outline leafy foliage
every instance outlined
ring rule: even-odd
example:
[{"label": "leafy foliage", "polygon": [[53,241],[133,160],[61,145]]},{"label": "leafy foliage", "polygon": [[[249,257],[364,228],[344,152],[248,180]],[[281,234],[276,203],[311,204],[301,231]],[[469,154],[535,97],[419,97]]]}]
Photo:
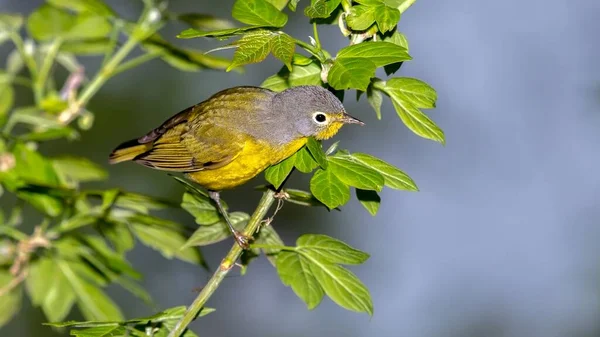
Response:
[{"label": "leafy foliage", "polygon": [[[67,327],[72,328],[71,335],[79,337],[115,337],[138,336],[167,336],[173,329],[176,323],[183,315],[186,309],[184,306],[180,306],[167,309],[151,316],[131,319],[123,321],[115,320],[93,320],[82,322],[77,322],[73,321],[58,323],[48,323],[45,325],[61,328]],[[206,316],[216,309],[211,308],[203,308],[198,317]],[[187,330],[181,337],[195,337],[197,335],[191,331]]]},{"label": "leafy foliage", "polygon": [[293,289],[296,294],[306,303],[309,309],[315,308],[320,302],[324,294],[328,295],[333,301],[345,308],[353,311],[373,313],[373,304],[368,290],[356,276],[346,269],[337,264],[359,264],[364,262],[369,258],[368,254],[355,249],[340,241],[324,235],[306,234],[297,239],[296,247],[279,253],[277,258],[276,267],[282,282]]},{"label": "leafy foliage", "polygon": [[[0,14],[0,41],[12,41],[16,48],[9,54],[5,69],[0,70],[0,178],[4,193],[12,193],[18,200],[8,218],[0,218],[0,327],[17,313],[26,293],[34,306],[42,310],[49,321],[63,321],[75,306],[87,320],[123,320],[123,315],[115,302],[106,295],[104,288],[114,283],[150,304],[152,298],[138,283],[142,276],[126,260],[125,253],[133,248],[136,240],[158,251],[167,258],[176,258],[196,264],[205,265],[200,252],[194,247],[182,249],[192,231],[177,223],[154,216],[151,211],[172,207],[177,205],[152,197],[117,189],[91,190],[85,185],[89,182],[106,180],[108,174],[102,167],[86,158],[67,155],[49,158],[38,150],[39,143],[64,138],[71,140],[77,139],[80,133],[92,126],[93,114],[85,108],[92,96],[110,77],[157,57],[176,67],[188,71],[195,71],[207,68],[224,69],[231,61],[192,50],[175,47],[161,38],[158,32],[167,13],[148,2],[147,7],[137,22],[127,22],[101,0],[48,0],[26,18],[17,14]],[[84,68],[74,55],[98,55],[104,57],[103,67],[83,86]],[[15,88],[18,84],[30,88],[33,94],[34,106],[15,106]],[[64,67],[70,74],[62,89],[57,87],[53,75],[57,67]],[[19,227],[41,216],[32,233],[26,233]],[[125,60],[126,56],[137,46],[142,50],[142,55]],[[31,39],[24,41],[20,35],[24,26]],[[120,34],[127,36],[128,40],[120,46],[117,41]]]},{"label": "leafy foliage", "polygon": [[[177,69],[188,72],[209,69],[241,71],[243,66],[264,61],[270,53],[283,64],[280,71],[264,80],[261,86],[279,92],[298,85],[322,85],[344,98],[345,90],[356,90],[358,99],[364,95],[380,120],[384,96],[389,98],[401,121],[415,134],[444,144],[444,132],[422,110],[434,108],[437,96],[433,88],[419,79],[392,76],[410,59],[407,37],[397,29],[402,14],[415,0],[310,0],[300,12],[313,23],[314,35],[308,43],[283,32],[290,11],[296,13],[300,0],[236,0],[231,15],[240,25],[202,13],[170,14],[161,2],[144,0],[144,10],[137,21],[128,21],[101,0],[48,0],[26,18],[18,14],[0,14],[0,44],[10,40],[15,46],[0,74],[0,181],[4,192],[13,194],[19,200],[6,219],[0,215],[0,327],[17,314],[26,293],[33,306],[40,308],[53,327],[69,327],[73,336],[196,336],[175,324],[191,313],[184,307],[175,307],[149,317],[125,320],[118,306],[103,291],[108,285],[117,285],[150,304],[152,298],[138,283],[142,276],[128,262],[124,254],[134,248],[136,240],[168,257],[206,266],[198,247],[212,244],[231,237],[224,220],[207,194],[184,179],[174,178],[186,188],[179,205],[194,218],[198,228],[189,228],[154,215],[152,211],[180,206],[153,197],[116,189],[88,190],[87,182],[106,180],[107,172],[99,165],[85,158],[70,156],[47,157],[38,150],[39,143],[59,139],[76,140],[93,125],[94,114],[86,108],[90,100],[111,77],[156,58]],[[369,154],[338,150],[338,142],[325,150],[320,142],[312,138],[297,153],[265,170],[265,179],[278,191],[279,201],[338,210],[350,200],[352,193],[369,214],[376,215],[380,207],[383,187],[417,192],[416,183],[399,168]],[[253,244],[241,257],[244,273],[253,259],[263,254],[276,269],[284,285],[288,286],[313,310],[325,295],[345,309],[373,314],[373,302],[366,286],[344,266],[365,263],[369,255],[326,235],[306,234],[298,238],[294,247],[286,246],[267,218],[254,236]],[[235,48],[232,59],[170,44],[158,31],[171,19],[191,26],[177,36],[186,39],[205,37],[221,40],[235,39],[217,50]],[[319,42],[318,25],[337,22],[341,32],[350,41],[333,56]],[[232,225],[243,232],[260,221],[271,204],[258,206],[254,216],[238,211],[228,212]],[[312,175],[308,191],[284,186],[293,170]],[[100,56],[103,60],[100,70],[90,77],[76,58],[81,55]],[[42,218],[32,233],[23,232],[20,226],[31,219],[22,212],[23,207],[35,209]],[[15,106],[15,85],[32,89],[33,105]],[[58,66],[71,73],[61,90],[56,88],[53,75]],[[76,306],[87,321],[60,323]],[[377,69],[383,68],[387,78],[376,78]],[[141,53],[137,57],[127,57],[136,47]],[[22,40],[21,31],[24,27],[30,39]],[[203,308],[200,317],[215,309]],[[254,217],[261,208],[260,220]]]}]

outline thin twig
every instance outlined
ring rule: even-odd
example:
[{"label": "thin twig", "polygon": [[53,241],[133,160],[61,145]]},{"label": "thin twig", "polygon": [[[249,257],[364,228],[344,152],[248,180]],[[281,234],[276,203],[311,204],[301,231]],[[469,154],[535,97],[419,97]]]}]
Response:
[{"label": "thin twig", "polygon": [[[235,242],[232,247],[218,268],[191,305],[189,306],[184,315],[177,323],[175,327],[167,337],[179,337],[185,332],[188,326],[197,316],[208,300],[219,286],[221,282],[235,264],[243,251],[241,247]],[[249,221],[244,230],[244,234],[250,236],[255,234],[267,212],[275,201],[274,190],[265,191],[255,211]]]},{"label": "thin twig", "polygon": [[26,279],[28,272],[28,266],[31,255],[37,248],[50,246],[50,241],[43,233],[42,227],[38,226],[34,230],[32,235],[23,240],[19,241],[17,248],[16,257],[9,271],[13,275],[13,279],[7,284],[0,289],[0,297],[6,294],[16,287]]},{"label": "thin twig", "polygon": [[1,288],[0,289],[0,298],[5,295],[7,294],[15,288],[25,280],[28,274],[28,269],[24,269],[20,274],[15,277],[7,284]]}]

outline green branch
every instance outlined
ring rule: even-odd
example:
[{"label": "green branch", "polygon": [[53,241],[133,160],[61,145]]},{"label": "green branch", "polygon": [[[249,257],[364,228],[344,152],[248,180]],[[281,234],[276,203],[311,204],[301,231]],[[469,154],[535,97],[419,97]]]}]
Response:
[{"label": "green branch", "polygon": [[[31,78],[35,81],[38,76],[38,71],[37,66],[32,54],[32,50],[26,50],[25,44],[23,40],[19,34],[15,32],[11,32],[9,35],[13,43],[17,49],[29,71]],[[38,98],[36,97],[36,103]]]},{"label": "green branch", "polygon": [[161,52],[149,52],[141,55],[125,62],[118,66],[114,71],[112,75],[113,76],[138,66],[144,63],[154,59],[161,56]]},{"label": "green branch", "polygon": [[42,64],[37,77],[35,79],[33,90],[34,90],[34,94],[38,103],[42,100],[44,96],[44,92],[47,80],[51,69],[60,47],[62,43],[62,38],[57,38],[52,41],[42,62]]},{"label": "green branch", "polygon": [[85,106],[89,100],[100,88],[108,79],[114,75],[115,70],[120,63],[134,48],[138,43],[137,39],[130,37],[126,42],[109,60],[106,64],[96,75],[78,98],[77,105],[81,107]]},{"label": "green branch", "polygon": [[300,47],[304,49],[308,52],[314,56],[323,64],[326,60],[321,50],[318,49],[310,44],[298,39],[294,39],[295,43]]},{"label": "green branch", "polygon": [[[208,300],[219,286],[221,282],[225,277],[243,252],[242,248],[235,242],[226,256],[222,261],[219,267],[194,301],[188,308],[183,316],[177,323],[175,327],[167,337],[178,337],[182,335],[189,325],[197,316]],[[251,236],[255,234],[259,227],[267,212],[275,201],[275,192],[267,189],[264,193],[256,209],[245,228],[243,232],[246,235]]]},{"label": "green branch", "polygon": [[416,0],[405,0],[397,9],[402,13],[407,10],[410,6],[416,2]]},{"label": "green branch", "polygon": [[118,66],[135,47],[139,41],[135,38],[132,35],[126,42],[115,54],[111,56],[109,60],[96,74],[89,84],[85,87],[80,95],[73,105],[69,106],[67,110],[63,111],[59,117],[60,122],[66,125],[76,118],[81,110],[85,107],[91,98],[106,82],[109,79],[116,74]]},{"label": "green branch", "polygon": [[256,248],[257,249],[264,249],[275,250],[292,251],[296,251],[296,249],[297,248],[288,246],[280,245],[260,244],[251,244],[250,247],[252,249]]}]

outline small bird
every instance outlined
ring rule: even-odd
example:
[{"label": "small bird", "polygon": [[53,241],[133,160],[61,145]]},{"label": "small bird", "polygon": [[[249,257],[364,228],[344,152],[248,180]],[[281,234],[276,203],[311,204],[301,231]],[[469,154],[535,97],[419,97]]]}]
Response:
[{"label": "small bird", "polygon": [[122,143],[109,155],[109,162],[113,164],[126,161],[133,161],[148,167],[160,170],[182,172],[190,179],[208,190],[210,198],[214,201],[238,244],[243,248],[247,247],[249,238],[234,229],[220,200],[220,191],[242,185],[270,166],[278,163],[292,155],[306,144],[309,136],[321,141],[334,136],[344,124],[365,124],[361,121],[347,114],[340,100],[325,88],[318,86],[297,86],[278,93],[264,88],[248,86],[241,86],[220,91],[204,101],[178,113],[142,137]]}]

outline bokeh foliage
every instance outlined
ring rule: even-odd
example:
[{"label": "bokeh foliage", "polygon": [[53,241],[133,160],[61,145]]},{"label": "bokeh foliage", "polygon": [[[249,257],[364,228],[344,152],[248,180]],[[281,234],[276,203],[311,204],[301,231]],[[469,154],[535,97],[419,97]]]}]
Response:
[{"label": "bokeh foliage", "polygon": [[[355,90],[357,100],[364,95],[380,120],[383,97],[388,96],[402,122],[418,136],[445,143],[443,131],[421,110],[435,108],[436,91],[420,79],[393,76],[410,57],[407,39],[397,28],[398,21],[414,0],[310,0],[302,12],[313,25],[314,33],[308,43],[281,31],[301,3],[297,0],[236,0],[231,16],[243,26],[202,13],[170,13],[163,1],[144,0],[144,9],[137,21],[127,21],[100,0],[49,0],[26,18],[17,14],[0,14],[0,43],[11,42],[16,46],[0,73],[0,180],[5,194],[14,195],[16,202],[6,217],[0,217],[0,326],[17,313],[25,292],[34,306],[40,307],[53,327],[72,327],[73,336],[173,336],[175,323],[184,316],[185,307],[170,308],[151,317],[125,320],[116,304],[102,290],[110,284],[117,284],[151,304],[151,298],[137,282],[141,276],[126,260],[125,253],[133,248],[136,240],[168,257],[206,266],[198,248],[230,238],[230,232],[205,192],[183,179],[175,177],[186,189],[180,204],[119,189],[95,190],[86,188],[86,182],[107,179],[105,169],[85,158],[68,156],[49,158],[38,151],[39,143],[60,139],[77,140],[82,131],[92,127],[94,114],[86,108],[90,99],[112,77],[157,57],[181,71],[212,69],[231,71],[264,60],[271,54],[284,64],[279,72],[265,79],[261,86],[278,92],[297,85],[323,85],[343,99],[347,90]],[[311,138],[306,146],[292,156],[265,171],[265,179],[283,201],[338,210],[351,199],[351,191],[370,214],[377,214],[381,200],[379,193],[384,187],[417,192],[415,181],[397,167],[371,155],[338,149],[338,142],[324,150],[321,143]],[[288,286],[313,310],[326,295],[343,308],[373,315],[373,304],[367,287],[343,265],[363,264],[370,255],[336,239],[320,234],[303,234],[292,247],[285,244],[267,220],[241,258],[243,274],[253,259],[264,253],[276,269],[284,285]],[[191,26],[177,36],[186,39],[202,37],[234,41],[208,52],[176,47],[159,35],[159,30],[172,19]],[[319,41],[318,26],[334,24],[350,42],[333,56]],[[192,215],[198,227],[193,229],[157,216],[152,211],[179,206]],[[284,187],[293,170],[312,175],[308,191]],[[101,57],[101,68],[91,77],[77,60],[83,54]],[[15,85],[32,90],[34,106],[14,106]],[[243,230],[251,215],[233,211],[229,213],[235,228]],[[61,323],[76,305],[87,321]],[[232,60],[214,55],[216,51],[235,47]],[[59,85],[56,74],[61,67],[70,75]],[[36,220],[29,235],[20,228]],[[375,77],[377,68],[383,68],[388,78]],[[215,309],[203,308],[200,317]],[[188,329],[183,336],[196,335]],[[39,216],[29,216],[34,208]]]}]

